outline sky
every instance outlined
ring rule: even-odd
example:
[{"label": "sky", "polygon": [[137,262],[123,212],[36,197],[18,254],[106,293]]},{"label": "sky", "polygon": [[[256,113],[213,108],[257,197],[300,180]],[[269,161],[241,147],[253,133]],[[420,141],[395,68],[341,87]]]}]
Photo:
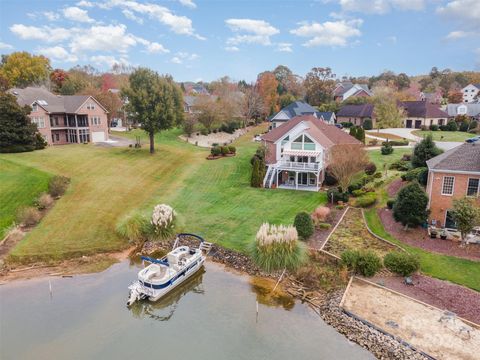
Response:
[{"label": "sky", "polygon": [[67,69],[77,65],[90,64],[100,70],[108,70],[115,63],[149,67],[163,74],[170,74],[178,81],[211,81],[226,75],[235,80],[254,81],[258,73],[273,69],[280,64],[288,66],[294,73],[304,76],[312,67],[330,67],[337,76],[372,76],[387,70],[415,75],[428,73],[433,66],[455,70],[480,70],[480,0],[256,0],[169,0],[165,1],[117,0],[82,1],[40,0],[0,0],[0,54],[6,54],[16,51],[24,51],[49,56],[53,67]]}]

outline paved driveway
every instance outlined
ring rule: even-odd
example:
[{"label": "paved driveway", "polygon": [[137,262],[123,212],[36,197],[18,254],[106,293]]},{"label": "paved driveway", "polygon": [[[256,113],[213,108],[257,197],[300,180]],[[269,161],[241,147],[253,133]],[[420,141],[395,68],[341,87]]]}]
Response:
[{"label": "paved driveway", "polygon": [[122,137],[115,136],[113,135],[109,135],[109,140],[107,141],[95,143],[95,145],[105,147],[127,147],[131,144],[133,145],[135,142],[132,140]]}]

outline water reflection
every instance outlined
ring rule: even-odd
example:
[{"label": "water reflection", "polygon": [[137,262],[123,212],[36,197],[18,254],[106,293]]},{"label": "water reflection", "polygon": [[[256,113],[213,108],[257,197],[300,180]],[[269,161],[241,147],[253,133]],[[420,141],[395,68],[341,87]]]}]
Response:
[{"label": "water reflection", "polygon": [[276,282],[275,280],[266,278],[258,277],[251,277],[250,282],[251,291],[256,294],[256,300],[261,304],[274,307],[282,307],[286,310],[291,310],[295,305],[295,299],[290,295],[283,290],[281,286],[277,286],[275,289]]},{"label": "water reflection", "polygon": [[167,321],[172,318],[179,303],[183,296],[190,292],[203,295],[205,290],[202,284],[203,278],[205,271],[204,266],[198,270],[198,272],[156,302],[152,302],[147,300],[138,301],[131,306],[130,310],[133,316],[138,319],[149,318],[159,321]]}]

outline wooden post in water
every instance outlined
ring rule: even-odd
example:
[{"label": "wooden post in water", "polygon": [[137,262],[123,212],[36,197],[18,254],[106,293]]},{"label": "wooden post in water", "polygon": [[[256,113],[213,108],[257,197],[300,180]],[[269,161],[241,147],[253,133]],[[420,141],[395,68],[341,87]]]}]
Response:
[{"label": "wooden post in water", "polygon": [[258,323],[258,315],[259,311],[258,300],[256,302],[256,323]]},{"label": "wooden post in water", "polygon": [[49,288],[50,296],[52,299],[53,294],[52,289],[51,281],[49,278]]}]

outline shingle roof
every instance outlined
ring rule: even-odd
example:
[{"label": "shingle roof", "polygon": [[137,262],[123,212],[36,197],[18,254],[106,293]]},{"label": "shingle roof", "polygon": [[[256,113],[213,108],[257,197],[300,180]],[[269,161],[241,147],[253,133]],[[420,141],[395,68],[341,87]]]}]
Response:
[{"label": "shingle roof", "polygon": [[459,106],[465,106],[467,109],[466,115],[473,117],[478,116],[480,116],[480,104],[465,103],[462,103],[458,104],[448,104],[446,109],[449,116],[455,116],[459,115],[458,110]]},{"label": "shingle roof", "polygon": [[272,130],[268,133],[262,136],[262,139],[268,142],[275,142],[282,138],[290,131],[301,122],[305,122],[309,126],[308,133],[320,144],[325,148],[329,148],[335,145],[344,144],[350,144],[361,145],[361,142],[333,125],[330,125],[320,120],[312,115],[303,115],[301,116],[296,116],[288,122]]},{"label": "shingle roof", "polygon": [[75,113],[78,109],[90,96],[86,95],[76,95],[70,96],[56,95],[50,92],[46,89],[42,87],[28,87],[23,89],[17,88],[10,89],[9,92],[17,97],[17,102],[22,106],[27,105],[31,105],[36,102],[47,111],[50,113]]},{"label": "shingle roof", "polygon": [[471,143],[465,143],[447,151],[427,161],[427,165],[430,170],[442,170],[457,171],[480,172],[480,144]]},{"label": "shingle roof", "polygon": [[406,115],[410,117],[431,118],[447,118],[448,114],[440,109],[438,105],[433,104],[427,101],[405,101],[398,104],[405,109]]},{"label": "shingle roof", "polygon": [[321,116],[325,121],[329,122],[328,121],[332,120],[333,114],[334,116],[334,112],[330,112],[332,111],[328,112],[317,112],[317,116],[320,118]]},{"label": "shingle roof", "polygon": [[296,101],[291,103],[269,118],[269,120],[272,120],[277,115],[281,112],[285,113],[289,118],[289,119],[283,121],[287,121],[292,118],[296,116],[303,115],[308,115],[318,113],[317,109],[313,107],[307,103],[302,101]]},{"label": "shingle roof", "polygon": [[372,117],[374,108],[373,104],[360,104],[358,105],[346,105],[341,108],[336,115],[338,116],[336,117]]}]

